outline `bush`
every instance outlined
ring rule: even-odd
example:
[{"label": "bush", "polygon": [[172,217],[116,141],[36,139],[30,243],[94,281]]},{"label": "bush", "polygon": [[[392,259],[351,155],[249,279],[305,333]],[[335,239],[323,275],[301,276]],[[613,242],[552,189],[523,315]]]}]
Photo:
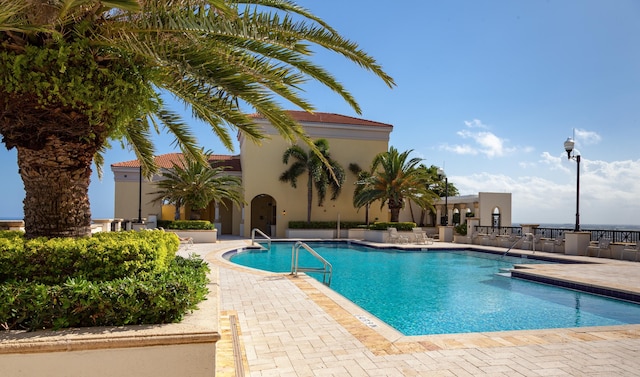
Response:
[{"label": "bush", "polygon": [[[290,221],[288,224],[289,229],[337,229],[338,222],[334,221],[316,221],[308,223],[305,221]],[[351,222],[347,221],[343,222],[341,220],[340,225],[341,229],[348,229],[360,227],[364,225],[362,222]]]},{"label": "bush", "polygon": [[175,234],[169,232],[153,231],[129,232],[101,232],[90,238],[55,238],[51,239],[41,238],[26,240],[13,236],[0,236],[0,281],[13,279],[18,280],[29,280],[44,284],[62,284],[69,278],[80,278],[88,280],[111,280],[137,274],[160,272],[166,270],[169,264],[174,258],[179,245],[179,240]]},{"label": "bush", "polygon": [[174,233],[155,231],[99,233],[90,238],[76,239],[42,239],[26,240],[20,235],[0,231],[0,321],[0,326],[8,330],[17,329],[35,330],[45,328],[58,329],[68,327],[95,326],[118,326],[132,324],[154,324],[180,321],[187,312],[196,308],[196,304],[206,298],[208,266],[201,260],[175,257],[180,242]]},{"label": "bush", "polygon": [[467,234],[467,224],[465,221],[465,223],[457,225],[454,229],[456,233],[462,235],[462,236],[466,236]]},{"label": "bush", "polygon": [[178,230],[211,230],[215,229],[215,225],[210,222],[206,220],[159,220],[157,226],[165,229]]},{"label": "bush", "polygon": [[62,285],[47,285],[26,280],[22,281],[8,281],[0,285],[0,324],[7,330],[23,329],[30,330],[50,328],[57,329],[71,327],[102,326],[117,326],[137,324],[155,324],[181,321],[185,313],[196,308],[196,304],[204,299],[207,293],[206,280],[207,265],[200,260],[177,257],[165,271],[151,274],[145,274],[106,281],[92,281],[70,278]]},{"label": "bush", "polygon": [[376,222],[370,226],[370,229],[375,230],[385,230],[390,227],[394,227],[399,231],[410,231],[417,226],[414,222]]}]

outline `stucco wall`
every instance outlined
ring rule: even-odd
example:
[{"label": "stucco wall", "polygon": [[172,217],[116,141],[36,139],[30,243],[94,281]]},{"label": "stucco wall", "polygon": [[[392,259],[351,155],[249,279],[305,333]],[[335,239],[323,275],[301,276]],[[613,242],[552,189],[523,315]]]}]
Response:
[{"label": "stucco wall", "polygon": [[492,218],[493,212],[496,207],[499,209],[500,217],[500,226],[512,226],[512,220],[511,216],[512,208],[511,209],[512,201],[511,193],[502,193],[480,192],[479,195],[479,211],[480,225],[485,226],[492,226]]},{"label": "stucco wall", "polygon": [[[289,221],[306,220],[307,214],[307,176],[302,176],[298,179],[297,188],[292,188],[290,183],[279,182],[279,176],[290,166],[282,163],[282,155],[291,145],[278,135],[273,135],[270,139],[258,146],[249,141],[241,140],[241,157],[243,173],[243,183],[247,205],[245,209],[245,236],[249,237],[251,229],[251,200],[261,194],[270,195],[275,200],[276,210],[276,237],[285,237],[286,229]],[[386,137],[379,140],[358,140],[347,136],[339,138],[324,136],[328,141],[331,158],[338,162],[345,169],[346,177],[340,196],[334,201],[330,200],[330,191],[323,206],[318,207],[317,194],[314,188],[311,221],[337,221],[339,215],[341,221],[365,221],[365,208],[358,211],[353,207],[353,194],[357,177],[347,170],[350,163],[356,163],[363,169],[368,169],[375,155],[388,150],[388,131]],[[375,203],[371,206],[369,218],[372,223],[375,218],[386,221],[389,217],[386,208],[381,211],[379,203]],[[313,140],[319,138],[313,131],[306,128]]]},{"label": "stucco wall", "polygon": [[[294,189],[289,183],[280,182],[279,177],[289,167],[282,162],[283,153],[293,144],[287,143],[266,120],[257,118],[256,121],[263,129],[268,138],[258,145],[244,139],[242,134],[239,135],[242,172],[242,184],[246,203],[243,209],[235,207],[231,210],[233,234],[249,237],[252,227],[252,217],[260,217],[261,226],[272,225],[275,219],[276,228],[274,237],[284,237],[289,221],[305,221],[307,216],[307,175],[298,178],[298,187]],[[368,169],[375,155],[388,150],[389,136],[393,126],[385,124],[349,118],[346,124],[331,122],[302,122],[303,127],[313,140],[323,138],[328,139],[331,157],[340,163],[345,170],[346,178],[340,195],[336,201],[331,201],[329,192],[323,206],[318,207],[317,194],[314,188],[311,221],[337,221],[339,216],[341,221],[365,221],[365,209],[356,210],[353,206],[353,194],[357,177],[348,170],[349,164],[356,163],[363,169]],[[138,219],[138,209],[139,169],[118,167],[114,170],[115,184],[115,218]],[[161,203],[153,204],[149,203],[151,197],[150,192],[156,191],[155,185],[143,180],[142,218],[154,213],[162,219]],[[266,210],[258,216],[252,216],[251,201],[262,193],[273,197],[271,204],[276,208],[267,217]],[[369,209],[369,221],[388,221],[390,215],[385,207],[381,209],[379,203],[373,203]],[[333,119],[341,117],[334,114],[326,114]]]},{"label": "stucco wall", "polygon": [[[136,177],[131,181],[115,181],[115,200],[114,217],[124,219],[135,220],[138,218],[139,198],[139,190],[138,173],[134,172],[130,173]],[[160,203],[151,204],[150,201],[153,197],[152,192],[157,191],[157,187],[153,184],[143,179],[142,186],[142,191],[141,212],[142,218],[146,218],[151,214],[161,218],[162,211]]]}]

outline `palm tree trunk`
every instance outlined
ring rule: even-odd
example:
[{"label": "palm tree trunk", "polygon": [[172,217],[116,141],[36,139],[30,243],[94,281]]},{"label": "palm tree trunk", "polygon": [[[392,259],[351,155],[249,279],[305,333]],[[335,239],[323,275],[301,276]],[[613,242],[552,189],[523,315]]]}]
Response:
[{"label": "palm tree trunk", "polygon": [[21,146],[17,146],[19,171],[24,184],[26,195],[24,201],[24,216],[26,235],[28,239],[42,236],[49,237],[79,237],[91,235],[91,214],[88,194],[91,172],[92,159],[96,150],[91,144],[63,140],[49,135],[43,147],[36,150]]},{"label": "palm tree trunk", "polygon": [[409,199],[408,204],[410,211],[412,222],[416,223],[413,210],[411,201]]},{"label": "palm tree trunk", "polygon": [[313,186],[312,175],[310,171],[309,171],[308,175],[307,192],[307,223],[310,224],[311,220],[312,201],[313,199]]},{"label": "palm tree trunk", "polygon": [[390,206],[391,217],[390,221],[393,222],[398,222],[399,220],[399,216],[400,208],[391,208]]}]

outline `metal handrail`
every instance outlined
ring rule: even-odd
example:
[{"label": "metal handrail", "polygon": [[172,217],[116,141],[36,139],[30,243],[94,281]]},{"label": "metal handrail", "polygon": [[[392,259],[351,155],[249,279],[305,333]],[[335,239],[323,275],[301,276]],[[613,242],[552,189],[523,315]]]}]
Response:
[{"label": "metal handrail", "polygon": [[[607,238],[616,243],[635,243],[640,242],[640,230],[610,229],[589,229],[582,227],[581,232],[590,232],[590,241],[597,241],[603,238]],[[522,227],[509,227],[503,226],[497,227],[476,225],[474,233],[487,234],[495,233],[498,235],[508,235],[515,234],[522,237]],[[572,232],[572,229],[564,228],[538,227],[531,230],[536,235],[542,235],[543,238],[549,238],[554,239],[562,237],[567,232]]]},{"label": "metal handrail", "polygon": [[[291,275],[297,276],[297,272],[314,272],[323,274],[323,279],[322,283],[328,286],[330,286],[332,275],[332,265],[325,259],[321,256],[313,249],[305,243],[301,241],[297,241],[292,248],[291,271]],[[299,251],[301,247],[306,250],[323,264],[323,268],[309,267],[299,267]],[[328,280],[326,279],[328,274]]]},{"label": "metal handrail", "polygon": [[254,228],[251,232],[251,245],[253,246],[255,243],[255,237],[256,233],[258,233],[262,236],[267,239],[268,247],[269,251],[271,248],[271,238],[259,229],[258,228]]},{"label": "metal handrail", "polygon": [[518,239],[506,250],[502,256],[504,258],[507,254],[513,248],[521,241],[527,238],[528,236],[526,233],[525,235]]}]

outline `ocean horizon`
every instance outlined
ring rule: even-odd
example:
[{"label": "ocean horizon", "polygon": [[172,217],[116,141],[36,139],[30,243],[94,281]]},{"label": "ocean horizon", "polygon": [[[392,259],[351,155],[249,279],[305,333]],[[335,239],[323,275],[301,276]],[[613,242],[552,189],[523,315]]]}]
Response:
[{"label": "ocean horizon", "polygon": [[[627,230],[636,231],[640,231],[640,225],[630,225],[608,224],[580,224],[580,230],[620,230],[622,231]],[[573,223],[555,224],[551,223],[548,224],[544,223],[540,223],[539,226],[541,228],[561,228],[574,230],[575,224]],[[515,226],[526,223],[514,223],[514,227]],[[525,224],[531,224],[530,222]]]},{"label": "ocean horizon", "polygon": [[[621,230],[640,231],[640,225],[608,224],[581,224],[580,226],[581,230]],[[573,229],[575,224],[573,223],[550,223],[520,222],[514,222],[512,226],[521,226],[521,224],[538,224],[540,228],[552,228]],[[23,220],[19,217],[0,217],[0,221],[8,221]]]}]

